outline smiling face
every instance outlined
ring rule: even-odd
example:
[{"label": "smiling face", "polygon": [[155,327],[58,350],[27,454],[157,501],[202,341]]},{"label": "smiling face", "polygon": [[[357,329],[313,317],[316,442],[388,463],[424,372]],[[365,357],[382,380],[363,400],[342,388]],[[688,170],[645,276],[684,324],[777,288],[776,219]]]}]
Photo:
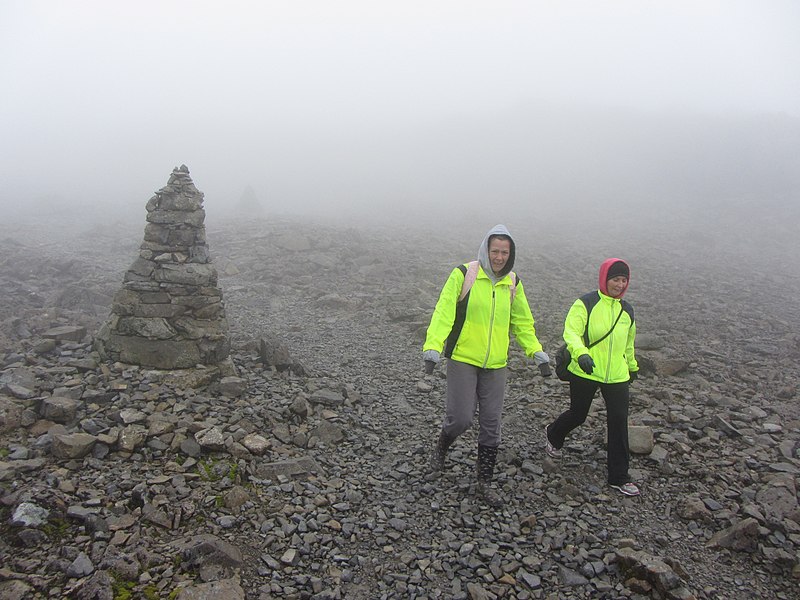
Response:
[{"label": "smiling face", "polygon": [[511,249],[511,243],[509,239],[492,238],[489,243],[488,252],[493,272],[497,275],[503,270],[509,258]]},{"label": "smiling face", "polygon": [[620,275],[611,278],[607,280],[607,287],[608,295],[615,298],[620,296],[625,290],[628,284],[628,279],[624,276]]}]

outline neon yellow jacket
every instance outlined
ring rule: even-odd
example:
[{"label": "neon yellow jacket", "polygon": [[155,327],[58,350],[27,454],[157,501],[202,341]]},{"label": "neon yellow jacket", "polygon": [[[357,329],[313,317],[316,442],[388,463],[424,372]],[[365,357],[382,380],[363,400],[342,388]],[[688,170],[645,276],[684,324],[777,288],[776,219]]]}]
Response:
[{"label": "neon yellow jacket", "polygon": [[[589,343],[601,338],[610,330],[620,312],[623,311],[612,333],[598,344],[588,348],[583,337],[587,320],[587,307],[580,298],[575,301],[566,315],[563,337],[572,358],[568,370],[574,374],[586,379],[607,383],[619,383],[628,381],[630,372],[639,370],[638,364],[635,358],[634,341],[636,333],[636,325],[630,314],[623,310],[620,300],[604,294],[598,290],[599,300],[594,306],[588,316],[589,323],[588,332]],[[589,353],[595,364],[592,374],[585,373],[577,363],[578,356]]]},{"label": "neon yellow jacket", "polygon": [[[528,357],[543,349],[536,336],[533,317],[521,281],[518,281],[513,305],[510,299],[511,276],[507,275],[494,284],[480,267],[467,299],[466,314],[460,334],[450,356],[454,360],[487,369],[498,369],[506,366],[511,332]],[[447,339],[451,332],[456,316],[456,308],[465,275],[456,267],[451,273],[441,292],[428,328],[423,350],[435,350],[442,353]]]}]

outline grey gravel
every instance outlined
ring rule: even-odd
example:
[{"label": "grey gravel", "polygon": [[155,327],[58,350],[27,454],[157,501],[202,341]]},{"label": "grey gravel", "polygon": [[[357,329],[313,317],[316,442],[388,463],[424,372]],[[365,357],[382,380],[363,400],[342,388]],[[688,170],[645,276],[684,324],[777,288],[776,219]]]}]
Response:
[{"label": "grey gravel", "polygon": [[[373,599],[378,598],[795,598],[800,577],[800,511],[797,493],[800,440],[798,293],[797,267],[778,276],[758,267],[780,255],[788,231],[779,227],[754,257],[729,231],[712,239],[716,254],[665,221],[635,228],[613,251],[635,265],[630,295],[643,338],[642,375],[632,388],[631,422],[641,436],[631,468],[643,496],[627,499],[605,486],[604,409],[597,401],[586,423],[569,438],[560,461],[543,454],[542,427],[568,405],[565,384],[543,379],[515,346],[511,351],[503,433],[495,484],[506,506],[492,511],[474,498],[476,431],[470,430],[454,444],[441,477],[429,477],[426,457],[443,413],[443,368],[426,377],[419,357],[422,337],[441,285],[452,267],[470,258],[487,226],[457,221],[449,232],[418,224],[403,231],[386,224],[362,225],[276,217],[206,222],[209,251],[219,273],[231,335],[231,361],[237,375],[220,382],[201,369],[166,371],[103,361],[92,351],[94,334],[108,316],[111,300],[141,240],[141,222],[94,228],[86,219],[64,219],[23,236],[8,225],[0,238],[0,362],[0,598],[113,598],[112,587],[126,584],[136,597]],[[574,297],[593,286],[596,267],[608,251],[608,241],[586,234],[579,257],[559,233],[508,223],[518,242],[517,266],[547,351],[556,349],[565,311]],[[20,509],[44,516],[36,522],[17,518]]]}]

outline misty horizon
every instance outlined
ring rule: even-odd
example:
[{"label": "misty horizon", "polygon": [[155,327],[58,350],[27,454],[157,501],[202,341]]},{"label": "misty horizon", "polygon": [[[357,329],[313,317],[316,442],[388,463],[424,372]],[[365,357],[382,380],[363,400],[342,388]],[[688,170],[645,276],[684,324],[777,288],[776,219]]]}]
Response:
[{"label": "misty horizon", "polygon": [[467,2],[380,7],[358,1],[253,7],[239,1],[221,8],[179,2],[113,6],[92,0],[69,8],[51,0],[6,3],[0,11],[0,79],[9,85],[0,102],[3,137],[0,143],[0,211],[8,217],[51,210],[93,210],[99,215],[139,215],[151,194],[165,184],[172,167],[187,164],[211,218],[235,211],[248,187],[265,211],[315,215],[390,215],[421,219],[497,211],[499,220],[532,213],[560,215],[565,205],[584,213],[613,208],[759,203],[779,206],[794,202],[800,185],[800,41],[796,35],[800,8],[792,2],[662,3],[643,8],[633,1],[603,8],[590,3]]}]

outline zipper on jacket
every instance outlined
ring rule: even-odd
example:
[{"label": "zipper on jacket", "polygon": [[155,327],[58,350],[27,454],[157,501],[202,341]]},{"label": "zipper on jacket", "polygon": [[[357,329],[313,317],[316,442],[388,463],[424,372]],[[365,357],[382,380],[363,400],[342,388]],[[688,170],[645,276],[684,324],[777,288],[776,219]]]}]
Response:
[{"label": "zipper on jacket", "polygon": [[[606,368],[605,379],[604,383],[609,383],[610,368],[612,363],[613,355],[613,341],[614,333],[613,331],[608,337],[607,363]],[[614,307],[614,302],[612,302],[610,310],[611,314],[612,324],[615,319],[613,307]],[[623,310],[621,303],[620,304],[620,310]]]},{"label": "zipper on jacket", "polygon": [[488,363],[488,359],[490,355],[491,349],[493,327],[493,323],[495,314],[496,293],[496,289],[493,283],[492,292],[492,299],[488,335],[487,351],[486,353],[482,368],[486,369],[485,368]]}]

